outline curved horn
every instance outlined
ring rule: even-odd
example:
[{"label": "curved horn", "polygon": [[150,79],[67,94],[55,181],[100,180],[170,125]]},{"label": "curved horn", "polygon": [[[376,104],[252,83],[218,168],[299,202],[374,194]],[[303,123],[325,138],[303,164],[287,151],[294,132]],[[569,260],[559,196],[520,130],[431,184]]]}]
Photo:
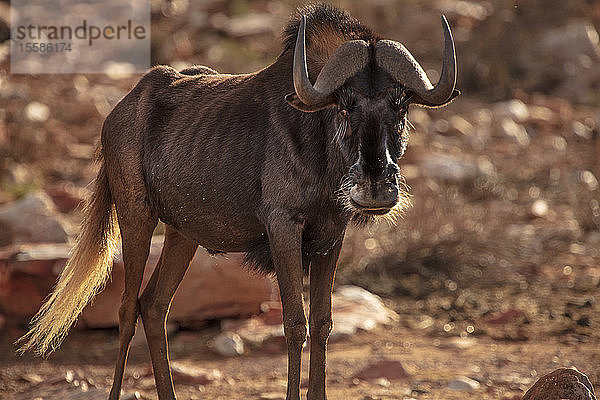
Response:
[{"label": "curved horn", "polygon": [[434,88],[423,69],[410,53],[401,43],[389,40],[381,40],[376,43],[376,60],[379,66],[387,71],[398,81],[410,89],[422,99],[424,103],[432,105],[441,105],[450,99],[453,95],[456,82],[456,59],[454,43],[449,25],[445,16],[442,16],[442,23],[444,30],[444,42],[443,65],[441,75],[438,82]]},{"label": "curved horn", "polygon": [[368,45],[364,40],[353,40],[345,42],[339,46],[327,61],[321,70],[317,78],[314,87],[310,82],[307,70],[305,40],[306,18],[303,14],[301,19],[294,53],[293,72],[293,80],[296,93],[299,99],[304,103],[308,105],[312,105],[320,103],[336,89],[343,85],[346,80],[359,71],[366,65],[369,56]]}]

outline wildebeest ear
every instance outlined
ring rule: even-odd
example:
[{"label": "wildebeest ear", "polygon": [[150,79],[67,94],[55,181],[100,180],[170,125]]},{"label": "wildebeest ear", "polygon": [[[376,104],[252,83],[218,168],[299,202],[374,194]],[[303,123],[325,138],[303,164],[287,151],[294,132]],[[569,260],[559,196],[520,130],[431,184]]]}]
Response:
[{"label": "wildebeest ear", "polygon": [[336,98],[332,95],[328,96],[323,102],[313,105],[308,105],[302,102],[298,97],[296,93],[291,93],[285,96],[285,100],[293,107],[301,111],[306,112],[313,112],[321,110],[325,108],[335,106],[336,104]]},{"label": "wildebeest ear", "polygon": [[461,94],[460,90],[454,89],[454,90],[451,96],[444,102],[440,104],[435,104],[425,101],[422,99],[417,95],[413,93],[413,94],[410,100],[411,103],[414,104],[426,107],[433,108],[437,108],[445,106],[452,102],[453,100]]}]

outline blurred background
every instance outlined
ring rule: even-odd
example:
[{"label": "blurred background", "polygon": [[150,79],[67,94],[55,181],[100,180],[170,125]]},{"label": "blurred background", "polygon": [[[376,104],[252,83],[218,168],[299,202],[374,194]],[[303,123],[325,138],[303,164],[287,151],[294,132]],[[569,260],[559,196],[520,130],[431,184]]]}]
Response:
[{"label": "blurred background", "polygon": [[[457,1],[443,0],[341,0],[334,3],[386,37],[403,42],[424,67],[432,81],[437,81],[441,67],[442,35],[439,16],[444,13],[451,23],[457,47],[459,99],[440,111],[413,107],[408,116],[414,127],[401,169],[411,189],[413,206],[394,227],[384,223],[364,229],[349,229],[341,257],[336,285],[356,285],[383,297],[385,305],[399,315],[397,326],[432,340],[477,337],[514,342],[556,337],[575,343],[599,342],[600,307],[596,302],[600,277],[600,30],[600,0]],[[37,242],[67,243],[75,234],[80,215],[77,210],[97,169],[91,162],[103,119],[140,77],[118,73],[103,75],[13,75],[9,74],[8,3],[0,2],[0,176],[0,247],[0,335],[16,326],[6,337],[14,338],[54,281],[40,283],[39,268],[15,266],[15,246]],[[225,73],[253,72],[271,63],[282,50],[280,35],[291,13],[302,3],[295,1],[238,0],[152,1],[152,64],[169,64],[177,68],[203,63]],[[13,306],[9,294],[25,290],[35,291],[36,304]],[[589,378],[598,383],[600,371],[596,369]],[[597,354],[590,365],[600,365]]]}]

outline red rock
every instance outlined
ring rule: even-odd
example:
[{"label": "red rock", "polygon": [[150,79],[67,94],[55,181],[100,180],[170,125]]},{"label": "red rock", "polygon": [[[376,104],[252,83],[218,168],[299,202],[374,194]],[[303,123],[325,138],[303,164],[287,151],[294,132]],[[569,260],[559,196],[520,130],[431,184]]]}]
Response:
[{"label": "red rock", "polygon": [[587,376],[574,368],[560,368],[540,378],[525,394],[522,400],[560,400],[564,399],[575,400],[596,400],[593,387],[590,382]]},{"label": "red rock", "polygon": [[383,360],[370,365],[353,376],[356,378],[363,380],[372,380],[381,378],[385,378],[389,380],[396,380],[405,379],[410,376],[405,370],[399,361],[387,360]]},{"label": "red rock", "polygon": [[493,314],[486,319],[486,322],[493,325],[501,325],[517,319],[522,316],[522,311],[515,309],[511,309],[505,312],[497,313]]},{"label": "red rock", "polygon": [[280,302],[266,302],[261,305],[262,314],[260,316],[264,323],[268,325],[279,325],[283,323],[282,308]]},{"label": "red rock", "polygon": [[[205,250],[199,250],[193,260],[190,268],[179,289],[172,305],[169,320],[178,322],[187,327],[202,326],[201,321],[258,314],[262,303],[272,300],[272,293],[277,293],[270,278],[248,272],[241,264],[242,255],[209,256]],[[71,247],[67,244],[30,244],[14,245],[0,250],[0,308],[10,321],[26,323],[35,313],[54,285],[58,274],[66,261]],[[115,263],[112,276],[108,286],[83,313],[80,319],[82,325],[89,327],[118,327],[118,310],[124,283],[123,264],[119,258]],[[144,286],[149,280],[162,249],[162,240],[158,237],[153,243],[144,277]]]},{"label": "red rock", "polygon": [[[189,322],[232,317],[247,316],[260,313],[260,307],[263,302],[271,300],[274,289],[274,282],[269,278],[249,272],[241,265],[243,256],[239,254],[229,254],[225,256],[211,256],[203,249],[199,249],[192,261],[191,265],[176,294],[169,315],[169,321],[184,321],[186,326],[191,326]],[[87,327],[113,327],[118,325],[118,310],[124,284],[123,265],[120,256],[114,265],[111,283],[82,314],[81,320]],[[142,288],[146,285],[160,256],[162,245],[162,237],[154,237],[144,276]]]},{"label": "red rock", "polygon": [[27,319],[34,315],[42,301],[47,295],[47,291],[51,290],[53,279],[44,279],[37,276],[29,275],[18,272],[9,275],[8,279],[0,279],[0,307],[7,316]]},{"label": "red rock", "polygon": [[46,189],[46,193],[50,196],[59,211],[63,213],[69,213],[84,204],[84,189],[78,188],[71,183],[64,182],[52,186]]}]

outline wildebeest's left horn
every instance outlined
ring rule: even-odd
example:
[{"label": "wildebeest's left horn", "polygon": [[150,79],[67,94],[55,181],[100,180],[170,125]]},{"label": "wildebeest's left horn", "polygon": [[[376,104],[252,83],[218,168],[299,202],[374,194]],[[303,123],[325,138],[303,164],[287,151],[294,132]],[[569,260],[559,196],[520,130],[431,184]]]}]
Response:
[{"label": "wildebeest's left horn", "polygon": [[456,59],[454,42],[447,19],[442,15],[442,23],[444,30],[444,45],[443,64],[441,76],[434,88],[423,69],[410,53],[401,43],[389,40],[379,40],[376,45],[376,60],[379,66],[390,73],[395,79],[410,89],[419,97],[419,101],[423,104],[431,106],[442,105],[460,93],[455,90],[456,78]]},{"label": "wildebeest's left horn", "polygon": [[302,15],[295,48],[293,67],[293,78],[295,91],[299,99],[304,103],[308,105],[314,105],[322,102],[335,90],[344,84],[347,79],[355,74],[365,66],[368,59],[368,44],[362,40],[354,40],[348,41],[339,46],[327,61],[321,70],[317,78],[314,87],[310,82],[307,70],[305,40],[306,17]]}]

